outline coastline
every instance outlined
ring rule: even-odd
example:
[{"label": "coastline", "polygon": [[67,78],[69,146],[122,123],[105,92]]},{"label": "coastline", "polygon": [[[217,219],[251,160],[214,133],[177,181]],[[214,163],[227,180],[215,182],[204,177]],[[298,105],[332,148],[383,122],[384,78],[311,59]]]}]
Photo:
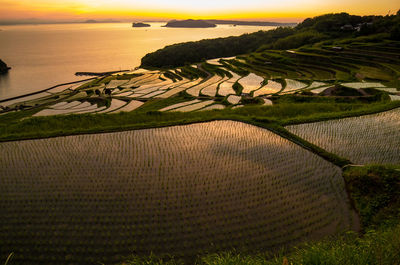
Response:
[{"label": "coastline", "polygon": [[[7,55],[7,62],[12,68],[8,75],[3,77],[0,83],[0,99],[6,99],[51,87],[56,84],[82,79],[74,77],[75,71],[89,71],[98,72],[121,69],[130,69],[141,64],[141,59],[148,53],[173,44],[190,41],[196,41],[207,38],[218,38],[238,35],[272,29],[268,27],[231,27],[225,24],[213,29],[196,29],[196,34],[190,36],[191,29],[175,29],[161,28],[162,23],[156,22],[149,28],[132,28],[132,23],[102,23],[88,24],[83,23],[47,25],[17,25],[0,27],[4,31],[0,31],[2,52]],[[32,40],[30,46],[35,48],[35,52],[17,45],[17,40],[28,38]],[[65,40],[61,34],[64,29],[73,37]],[[75,40],[79,38],[84,44],[78,44]],[[161,38],[160,42],[151,40],[155,38]],[[129,38],[130,35],[137,35],[137,38]],[[104,34],[112,37],[104,39]],[[50,43],[57,43],[51,47]],[[48,53],[50,48],[53,53]]]},{"label": "coastline", "polygon": [[46,92],[52,89],[56,89],[55,88],[67,85],[75,84],[79,83],[96,79],[98,77],[94,77],[90,78],[81,80],[64,83],[53,86],[52,87],[37,91],[26,94],[13,97],[5,99],[0,99],[0,103],[18,99],[30,96],[42,93],[42,92]]}]

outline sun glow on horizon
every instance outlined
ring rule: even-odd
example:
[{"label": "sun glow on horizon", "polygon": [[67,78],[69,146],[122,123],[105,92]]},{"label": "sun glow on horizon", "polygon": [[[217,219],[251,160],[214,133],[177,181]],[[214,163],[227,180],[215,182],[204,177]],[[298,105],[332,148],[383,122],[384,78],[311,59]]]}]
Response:
[{"label": "sun glow on horizon", "polygon": [[0,14],[1,20],[8,19],[24,19],[28,18],[49,19],[75,19],[98,18],[128,19],[132,20],[139,19],[181,19],[190,18],[253,19],[264,20],[268,19],[283,20],[298,20],[326,13],[343,12],[359,15],[385,15],[390,12],[395,13],[400,7],[398,0],[383,0],[379,1],[371,0],[300,0],[250,0],[246,1],[238,0],[211,0],[195,1],[173,0],[166,1],[160,0],[149,0],[145,1],[133,0],[116,0],[112,1],[100,0],[61,0],[57,1],[43,0],[34,1],[30,0],[0,0],[1,9]]}]

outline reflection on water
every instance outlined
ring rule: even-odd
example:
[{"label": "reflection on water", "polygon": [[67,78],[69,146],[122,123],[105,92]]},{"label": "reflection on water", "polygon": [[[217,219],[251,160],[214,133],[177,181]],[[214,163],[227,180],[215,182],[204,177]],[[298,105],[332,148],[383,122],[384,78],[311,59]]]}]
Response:
[{"label": "reflection on water", "polygon": [[198,40],[208,38],[224,37],[258,31],[272,29],[273,27],[238,26],[222,25],[215,28],[200,29],[165,28],[161,27],[164,23],[152,23],[152,28],[132,28],[130,23],[112,23],[110,24],[80,24],[3,26],[0,32],[0,58],[13,68],[7,76],[0,76],[0,99],[6,98],[31,92],[46,88],[55,84],[83,79],[80,77],[74,77],[74,73],[78,71],[104,71],[126,69],[132,69],[140,64],[140,59],[146,54],[174,43]]},{"label": "reflection on water", "polygon": [[10,78],[9,73],[4,73],[6,74],[0,74],[0,99],[1,97],[2,99],[1,95],[6,94],[7,92],[7,87],[11,86],[10,85]]},{"label": "reflection on water", "polygon": [[[340,169],[316,155],[269,131],[246,124],[232,121],[217,121],[190,125],[102,134],[84,135],[27,141],[0,143],[0,174],[4,183],[0,188],[4,204],[3,216],[13,216],[6,218],[3,225],[13,227],[0,234],[0,240],[12,239],[2,252],[9,253],[15,250],[19,238],[30,239],[27,243],[40,241],[47,253],[37,253],[46,261],[55,258],[65,259],[57,250],[67,248],[71,257],[79,258],[80,253],[75,246],[91,248],[84,256],[109,259],[105,264],[115,263],[113,257],[118,255],[129,256],[133,248],[138,255],[153,251],[156,255],[166,253],[193,256],[203,251],[217,248],[221,250],[246,248],[260,251],[293,244],[306,239],[316,239],[352,228],[356,221],[349,206]],[[35,209],[51,209],[51,218],[42,218],[49,212]],[[121,234],[124,241],[117,249],[112,248],[121,241]],[[64,231],[74,231],[79,223],[79,234]],[[24,258],[30,258],[33,253],[27,252]],[[94,238],[98,238],[99,244],[92,244]]]},{"label": "reflection on water", "polygon": [[400,164],[400,109],[398,108],[393,110],[371,115],[312,123],[290,126],[287,127],[289,131],[316,145],[321,147],[328,151],[349,159],[354,163],[361,164],[369,164],[373,163],[380,164]]}]

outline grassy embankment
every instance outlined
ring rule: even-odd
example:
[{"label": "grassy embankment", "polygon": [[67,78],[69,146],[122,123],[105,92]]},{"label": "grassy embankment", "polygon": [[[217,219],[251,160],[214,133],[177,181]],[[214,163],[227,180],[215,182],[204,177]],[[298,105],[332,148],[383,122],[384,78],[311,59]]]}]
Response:
[{"label": "grassy embankment", "polygon": [[[355,16],[344,13],[336,14],[329,14],[305,20],[294,28],[279,28],[269,31],[261,31],[236,37],[221,38],[194,42],[180,43],[168,46],[164,48],[148,54],[142,58],[142,66],[153,68],[169,68],[183,66],[186,64],[197,63],[205,59],[209,59],[236,56],[242,54],[247,54],[255,51],[296,49],[305,45],[311,45],[323,42],[327,44],[333,44],[336,40],[351,39],[359,37],[368,39],[375,35],[374,39],[378,42],[384,39],[400,40],[400,15],[398,11],[397,15],[385,16]],[[359,31],[353,30],[345,31],[341,27],[347,24],[354,25],[362,25]],[[311,63],[318,63],[318,61],[311,61]]]}]

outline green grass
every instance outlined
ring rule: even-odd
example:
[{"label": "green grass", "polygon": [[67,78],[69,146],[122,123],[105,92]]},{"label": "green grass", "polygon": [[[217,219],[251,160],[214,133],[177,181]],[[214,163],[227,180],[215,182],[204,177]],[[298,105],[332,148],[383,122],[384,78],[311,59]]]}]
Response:
[{"label": "green grass", "polygon": [[[376,264],[387,265],[398,264],[400,257],[400,225],[392,227],[387,227],[376,230],[370,230],[360,237],[356,233],[350,232],[337,238],[329,239],[318,242],[310,242],[289,250],[285,256],[283,251],[277,254],[265,253],[253,254],[249,254],[234,252],[228,252],[201,256],[192,264],[203,265],[291,265],[314,265],[318,264],[331,265],[357,265]],[[128,265],[137,265],[141,264],[152,265],[169,265],[184,264],[183,261],[167,258],[162,259],[153,256],[147,257],[131,257],[121,264]]]},{"label": "green grass", "polygon": [[389,223],[398,222],[400,215],[400,166],[370,165],[372,166],[356,167],[349,167],[344,172],[344,177],[347,184],[347,188],[350,195],[355,204],[355,206],[359,213],[361,218],[362,227],[365,229],[378,227],[384,223]]},{"label": "green grass", "polygon": [[237,81],[232,85],[232,87],[236,93],[236,95],[241,95],[243,90],[243,86]]}]

